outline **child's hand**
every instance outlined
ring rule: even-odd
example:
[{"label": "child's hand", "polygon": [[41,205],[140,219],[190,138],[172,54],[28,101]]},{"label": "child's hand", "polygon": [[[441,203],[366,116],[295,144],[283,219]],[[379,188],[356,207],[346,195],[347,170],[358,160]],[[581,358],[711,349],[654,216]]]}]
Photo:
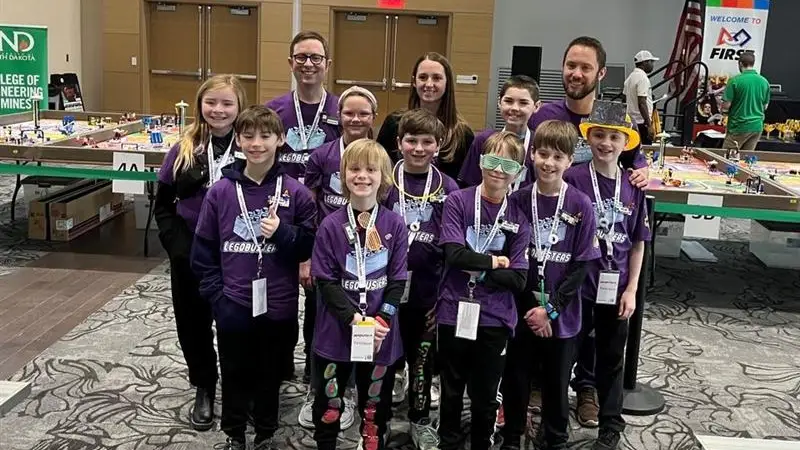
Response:
[{"label": "child's hand", "polygon": [[375,328],[375,337],[376,341],[383,341],[389,333],[390,330],[391,329],[381,324],[381,321],[373,320]]},{"label": "child's hand", "polygon": [[311,289],[313,285],[313,279],[311,275],[311,262],[310,260],[300,263],[299,270],[299,276],[300,282],[303,287],[307,289]]},{"label": "child's hand", "polygon": [[619,310],[619,320],[625,320],[629,319],[632,315],[636,308],[636,293],[627,290],[623,292],[623,293],[620,299]]},{"label": "child's hand", "polygon": [[351,322],[351,326],[356,324],[362,321],[363,319],[362,315],[359,313],[355,313]]},{"label": "child's hand", "polygon": [[531,309],[525,314],[524,318],[527,324],[531,330],[538,335],[545,329],[549,326],[550,319],[549,318],[546,311],[543,307],[539,306]]},{"label": "child's hand", "polygon": [[493,269],[498,269],[507,268],[510,266],[510,262],[508,258],[504,256],[492,256],[492,263]]},{"label": "child's hand", "polygon": [[644,189],[649,183],[649,167],[643,167],[643,168],[632,170],[634,169],[629,169],[628,171],[630,175],[629,179],[631,183],[639,189]]},{"label": "child's hand", "polygon": [[268,217],[261,219],[260,226],[261,232],[265,239],[270,239],[280,224],[280,219],[276,212],[276,208],[273,207],[269,209],[270,212]]}]

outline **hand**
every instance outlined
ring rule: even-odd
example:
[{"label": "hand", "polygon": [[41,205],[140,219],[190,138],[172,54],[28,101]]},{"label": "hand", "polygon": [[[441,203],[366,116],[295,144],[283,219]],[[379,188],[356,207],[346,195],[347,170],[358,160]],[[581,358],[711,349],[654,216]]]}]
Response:
[{"label": "hand", "polygon": [[536,332],[541,330],[545,328],[549,325],[550,320],[548,316],[544,307],[539,306],[531,309],[525,314],[524,318],[527,324],[532,331]]},{"label": "hand", "polygon": [[494,256],[493,254],[492,259],[492,268],[495,269],[500,269],[507,268],[510,266],[510,262],[508,258],[504,256]]},{"label": "hand", "polygon": [[630,173],[630,182],[635,186],[640,189],[644,189],[648,185],[649,181],[649,167],[644,167],[639,169],[628,169],[628,173]]},{"label": "hand", "polygon": [[274,208],[270,208],[269,216],[261,219],[260,226],[261,232],[265,239],[270,239],[273,235],[277,229],[280,224],[280,219],[277,215],[276,208],[272,207]]},{"label": "hand", "polygon": [[534,330],[534,334],[539,337],[546,338],[552,337],[553,335],[551,323],[548,322],[544,327],[540,329]]},{"label": "hand", "polygon": [[434,331],[434,330],[436,326],[436,308],[434,307],[426,313],[425,319],[425,323],[426,331]]},{"label": "hand", "polygon": [[619,304],[619,320],[625,320],[629,319],[632,315],[636,308],[636,293],[626,290],[622,295]]},{"label": "hand", "polygon": [[355,313],[352,320],[350,325],[352,326],[362,321],[363,320],[363,316],[359,313]]},{"label": "hand", "polygon": [[311,261],[309,260],[304,262],[300,263],[299,270],[299,276],[300,282],[303,287],[310,290],[313,284],[313,279],[311,275]]},{"label": "hand", "polygon": [[372,319],[375,327],[375,341],[383,341],[389,333],[390,328],[383,326],[379,321]]}]

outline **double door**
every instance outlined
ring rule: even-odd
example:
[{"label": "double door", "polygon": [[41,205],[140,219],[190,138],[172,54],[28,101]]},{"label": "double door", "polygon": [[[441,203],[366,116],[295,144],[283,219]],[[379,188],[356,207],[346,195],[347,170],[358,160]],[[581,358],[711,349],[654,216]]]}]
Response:
[{"label": "double door", "polygon": [[174,105],[182,100],[189,104],[189,114],[194,110],[197,89],[207,79],[217,74],[232,74],[237,76],[246,90],[248,102],[257,102],[258,26],[258,9],[254,7],[177,3],[151,2],[148,9],[148,41],[150,101],[150,111],[154,113],[174,112]]},{"label": "double door", "polygon": [[338,94],[355,84],[373,91],[378,101],[379,109],[375,125],[377,131],[388,113],[407,106],[409,93],[412,88],[412,71],[417,60],[426,52],[437,52],[447,56],[448,38],[448,16],[436,16],[400,15],[382,13],[350,12],[337,12],[335,18],[334,37],[333,91]]}]

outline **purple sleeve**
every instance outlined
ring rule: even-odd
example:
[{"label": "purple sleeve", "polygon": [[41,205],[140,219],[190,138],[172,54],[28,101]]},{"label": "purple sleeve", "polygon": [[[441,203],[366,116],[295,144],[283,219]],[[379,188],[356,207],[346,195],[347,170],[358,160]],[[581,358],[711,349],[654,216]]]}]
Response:
[{"label": "purple sleeve", "polygon": [[466,242],[465,233],[466,227],[464,223],[464,213],[461,199],[456,196],[448,196],[444,205],[439,243],[442,246],[446,244],[457,244],[462,246],[466,246]]},{"label": "purple sleeve", "polygon": [[217,201],[218,194],[220,190],[218,187],[212,187],[207,193],[203,201],[199,215],[195,233],[203,238],[211,240],[219,240]]},{"label": "purple sleeve", "polygon": [[312,254],[311,271],[313,277],[318,280],[333,281],[339,279],[340,267],[338,267],[333,241],[331,238],[329,228],[334,223],[329,220],[324,220],[316,235]]},{"label": "purple sleeve", "polygon": [[449,194],[458,190],[459,188],[458,184],[451,178],[450,177],[445,175],[446,177],[445,181],[443,182],[444,186],[444,190],[445,194]]},{"label": "purple sleeve", "polygon": [[311,190],[319,189],[322,185],[323,175],[321,164],[321,148],[317,148],[312,152],[306,165],[304,179],[304,185]]},{"label": "purple sleeve", "polygon": [[158,174],[158,181],[165,184],[170,185],[174,183],[173,167],[180,147],[180,142],[179,142],[172,146],[166,155]]},{"label": "purple sleeve", "polygon": [[474,186],[480,184],[481,180],[480,161],[480,156],[482,152],[481,148],[484,142],[480,137],[476,137],[469,148],[461,167],[458,178],[462,185],[467,186]]},{"label": "purple sleeve", "polygon": [[651,239],[651,229],[648,220],[648,213],[645,198],[645,193],[642,191],[637,189],[635,192],[636,200],[636,209],[631,220],[634,220],[629,236],[632,243],[641,242],[649,242]]},{"label": "purple sleeve", "polygon": [[211,189],[205,197],[200,213],[191,252],[191,266],[199,281],[199,292],[202,298],[213,301],[217,295],[221,294],[223,286],[219,244],[218,217],[216,205],[216,195],[217,189]]},{"label": "purple sleeve", "polygon": [[511,241],[509,247],[509,255],[510,265],[509,269],[524,270],[529,270],[528,248],[531,237],[531,228],[521,211],[518,215],[520,224],[518,232],[512,235]]},{"label": "purple sleeve", "polygon": [[[396,224],[392,245],[392,252],[387,275],[390,282],[395,281],[403,281],[407,280],[407,276],[408,242],[408,230],[402,223],[402,217]],[[385,213],[391,213],[389,210]]]},{"label": "purple sleeve", "polygon": [[580,207],[579,210],[583,217],[576,226],[575,240],[576,240],[572,258],[576,261],[591,261],[601,257],[599,242],[596,236],[596,219],[591,202],[585,195],[581,195],[579,202]]}]

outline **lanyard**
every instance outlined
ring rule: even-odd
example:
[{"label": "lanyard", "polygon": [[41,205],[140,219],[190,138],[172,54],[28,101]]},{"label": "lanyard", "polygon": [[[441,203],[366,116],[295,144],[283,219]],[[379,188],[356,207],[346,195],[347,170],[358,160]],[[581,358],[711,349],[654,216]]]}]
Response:
[{"label": "lanyard", "polygon": [[499,230],[501,217],[503,217],[507,207],[507,196],[504,196],[502,205],[496,217],[493,225],[486,240],[481,246],[480,241],[481,215],[481,192],[482,184],[476,188],[474,198],[474,223],[476,251],[478,253],[484,254],[493,240]]},{"label": "lanyard", "polygon": [[299,136],[301,140],[302,150],[308,150],[308,142],[310,138],[315,132],[317,130],[322,113],[324,109],[327,95],[327,92],[323,90],[322,98],[321,99],[310,130],[306,132],[305,126],[298,95],[296,89],[293,93],[293,100],[299,132]]},{"label": "lanyard", "polygon": [[612,207],[611,222],[606,216],[606,211],[604,202],[599,191],[597,175],[593,162],[590,162],[590,175],[595,198],[595,202],[600,213],[600,217],[597,225],[600,229],[606,241],[606,246],[607,260],[613,261],[613,243],[612,239],[613,231],[613,225],[616,214],[619,208],[621,187],[621,170],[617,168],[615,180],[615,187]]},{"label": "lanyard", "polygon": [[[258,250],[258,270],[256,279],[260,278],[262,266],[263,253],[263,246],[259,243],[255,233],[255,229],[250,219],[247,207],[245,201],[241,184],[237,181],[236,186],[237,197],[242,215],[247,229]],[[273,198],[273,203],[276,209],[276,213],[282,187],[282,176],[278,176],[276,183],[275,194]]]},{"label": "lanyard", "polygon": [[[358,281],[359,297],[359,306],[362,316],[366,316],[367,306],[366,279],[366,250],[362,248],[352,205],[348,205],[347,210],[350,230],[352,230],[354,237],[355,257]],[[370,230],[374,228],[377,217],[378,205],[376,204],[373,208],[366,230],[365,237],[369,234]]]},{"label": "lanyard", "polygon": [[544,246],[544,250],[542,252],[542,245],[541,236],[538,224],[539,219],[537,199],[538,193],[538,183],[534,182],[532,189],[531,202],[532,216],[534,239],[536,247],[535,253],[537,261],[537,266],[539,278],[539,287],[541,295],[541,301],[544,302],[545,296],[545,280],[544,276],[546,263],[551,252],[551,247],[557,243],[558,239],[557,231],[560,223],[560,215],[564,200],[567,187],[567,183],[563,182],[559,194],[555,211],[553,216],[551,228],[547,242]]},{"label": "lanyard", "polygon": [[227,165],[228,160],[230,156],[233,141],[234,137],[232,136],[228,146],[221,158],[219,166],[215,166],[215,161],[212,141],[210,138],[207,149],[207,153],[209,174],[209,186],[212,185],[221,179],[222,173],[222,168]]},{"label": "lanyard", "polygon": [[[403,160],[400,160],[396,165],[395,170],[397,174],[397,180],[399,189],[399,201],[401,209],[401,214],[406,224],[407,224],[407,219],[406,198],[405,200],[406,193],[404,183],[404,171],[402,167]],[[425,209],[429,199],[434,170],[438,170],[431,165],[427,175],[426,181],[419,209],[421,215]],[[410,224],[408,224],[410,231],[417,233],[420,229],[420,223],[419,216],[417,216],[417,220]],[[400,165],[400,169],[398,172],[397,169]]]},{"label": "lanyard", "polygon": [[[530,143],[531,135],[531,129],[526,127],[526,131],[524,139],[525,161],[523,164],[523,171],[521,171],[518,177],[514,182],[511,187],[511,192],[516,192],[519,188],[524,179],[527,175],[525,171],[527,168],[526,163],[529,159],[528,151]],[[503,131],[506,131],[504,127]]]},{"label": "lanyard", "polygon": [[343,157],[345,150],[345,146],[343,141],[343,137],[342,136],[339,140],[339,147],[340,159],[340,163],[341,165],[341,160]]}]

